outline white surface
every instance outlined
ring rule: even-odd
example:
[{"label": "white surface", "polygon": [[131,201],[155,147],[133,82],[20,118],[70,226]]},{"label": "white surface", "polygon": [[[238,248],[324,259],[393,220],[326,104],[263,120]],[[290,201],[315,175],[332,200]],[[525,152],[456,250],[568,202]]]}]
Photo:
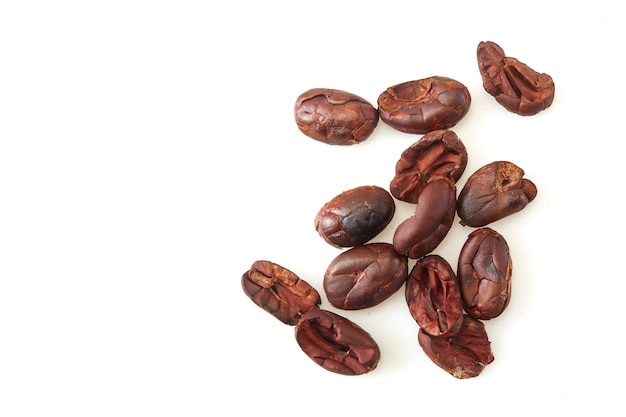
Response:
[{"label": "white surface", "polygon": [[[389,412],[420,415],[582,414],[619,415],[621,407],[621,378],[625,372],[621,342],[624,291],[623,246],[623,50],[624,26],[615,2],[572,3],[533,1],[503,6],[501,2],[406,2],[149,1],[129,0],[104,2],[42,1],[2,2],[0,14],[0,416],[144,416],[269,415],[378,415]],[[253,305],[240,288],[240,275],[258,258],[285,265],[320,290],[326,265],[340,252],[324,243],[312,227],[314,214],[331,197],[354,186],[372,184],[387,187],[400,153],[419,137],[396,132],[382,123],[366,142],[353,147],[333,147],[310,140],[297,130],[291,113],[296,96],[312,87],[344,88],[375,103],[379,93],[392,84],[442,74],[464,82],[474,98],[468,115],[454,129],[468,147],[469,163],[460,185],[476,168],[499,158],[518,163],[539,188],[538,198],[522,212],[492,225],[508,239],[515,265],[512,303],[501,317],[486,323],[496,360],[477,378],[460,382],[433,365],[417,345],[417,330],[400,293],[371,310],[342,313],[367,329],[381,345],[382,358],[375,372],[358,378],[333,375],[314,364],[298,349],[292,330]],[[507,112],[483,91],[474,52],[481,39],[497,41],[507,53],[554,77],[557,94],[552,108],[527,119]],[[437,252],[453,263],[470,229],[456,224]],[[412,211],[400,202],[392,225],[377,239],[390,241],[393,227]]]}]

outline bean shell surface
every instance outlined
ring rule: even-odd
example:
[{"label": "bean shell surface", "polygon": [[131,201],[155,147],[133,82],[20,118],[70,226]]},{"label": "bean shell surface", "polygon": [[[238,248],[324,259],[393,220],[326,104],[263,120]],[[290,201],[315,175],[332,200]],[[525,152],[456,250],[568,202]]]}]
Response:
[{"label": "bean shell surface", "polygon": [[309,137],[321,142],[332,145],[354,145],[362,142],[370,136],[378,123],[379,117],[377,109],[368,101],[357,95],[342,90],[323,88],[314,88],[303,93],[297,98],[294,109],[294,115],[297,125],[301,132]]},{"label": "bean shell surface", "polygon": [[380,303],[388,298],[401,288],[408,276],[408,258],[398,253],[391,244],[382,242],[357,246],[343,252],[333,259],[326,271],[323,283],[324,290],[331,305],[338,308],[349,310],[368,308]]},{"label": "bean shell surface", "polygon": [[295,331],[296,340],[303,352],[316,363],[326,370],[343,375],[360,375],[373,371],[377,366],[381,355],[380,348],[370,334],[357,324],[342,316],[323,309],[316,309],[303,314],[296,326]]},{"label": "bean shell surface", "polygon": [[361,186],[341,193],[325,204],[318,212],[314,221],[315,228],[325,241],[335,247],[349,247],[364,244],[382,232],[392,219],[395,211],[395,203],[392,196],[383,188],[376,186]]}]

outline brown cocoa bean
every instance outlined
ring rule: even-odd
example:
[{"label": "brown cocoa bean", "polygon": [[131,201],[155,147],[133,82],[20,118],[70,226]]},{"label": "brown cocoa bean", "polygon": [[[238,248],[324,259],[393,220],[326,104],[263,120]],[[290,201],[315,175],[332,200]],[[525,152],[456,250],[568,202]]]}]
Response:
[{"label": "brown cocoa bean", "polygon": [[332,372],[345,375],[362,375],[375,369],[380,359],[380,348],[369,333],[355,323],[344,317],[323,309],[315,309],[304,313],[297,324],[295,330],[296,340],[303,352],[319,365],[325,369]]},{"label": "brown cocoa bean", "polygon": [[300,278],[293,272],[279,265],[269,261],[260,260],[253,263],[250,269],[242,275],[241,284],[244,292],[254,303],[284,323],[290,325],[295,325],[301,314],[312,309],[316,309],[321,303],[320,295],[310,284]]}]

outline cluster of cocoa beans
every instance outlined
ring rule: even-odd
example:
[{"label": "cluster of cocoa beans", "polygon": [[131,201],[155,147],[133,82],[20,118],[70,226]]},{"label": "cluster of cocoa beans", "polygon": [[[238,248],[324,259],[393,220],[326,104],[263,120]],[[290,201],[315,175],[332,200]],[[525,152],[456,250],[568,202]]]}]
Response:
[{"label": "cluster of cocoa beans", "polygon": [[[418,342],[428,357],[437,365],[458,379],[476,377],[494,358],[483,321],[496,318],[506,309],[511,296],[512,262],[506,239],[489,226],[494,222],[520,211],[537,196],[535,183],[523,177],[525,171],[510,161],[492,161],[471,174],[458,195],[456,185],[466,168],[469,153],[460,138],[451,129],[467,114],[471,101],[470,93],[462,83],[447,77],[434,76],[391,86],[378,96],[378,109],[359,96],[341,90],[317,88],[306,91],[296,99],[294,114],[299,130],[313,139],[332,145],[353,145],[363,142],[374,132],[379,119],[398,131],[424,135],[401,154],[388,190],[377,185],[364,185],[338,194],[321,207],[314,219],[316,231],[330,245],[344,249],[328,266],[322,285],[328,302],[337,309],[348,310],[371,308],[387,299],[403,287],[409,312],[418,325]],[[256,262],[243,274],[241,282],[244,292],[256,304],[284,323],[295,327],[295,337],[303,352],[326,370],[346,375],[359,375],[375,370],[380,358],[380,348],[368,332],[347,318],[322,308],[321,296],[317,290],[290,270],[273,262],[261,260]],[[547,74],[538,73],[516,59],[505,56],[502,48],[492,42],[480,42],[476,53],[485,90],[508,110],[524,116],[534,115],[552,105],[555,85]],[[468,236],[459,254],[455,271],[448,261],[434,252],[447,235],[457,215],[462,225],[475,228]],[[395,212],[395,199],[416,205],[414,213],[395,228],[392,242],[370,242],[390,224]],[[416,262],[409,271],[409,260]]]}]

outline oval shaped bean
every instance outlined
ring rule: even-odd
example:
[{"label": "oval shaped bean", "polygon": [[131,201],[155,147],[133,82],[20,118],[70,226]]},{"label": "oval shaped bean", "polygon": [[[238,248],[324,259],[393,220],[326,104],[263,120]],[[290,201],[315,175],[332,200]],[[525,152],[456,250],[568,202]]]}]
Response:
[{"label": "oval shaped bean", "polygon": [[315,218],[314,223],[316,230],[326,242],[336,247],[349,247],[364,244],[379,234],[389,223],[393,217],[395,210],[395,203],[390,193],[378,186],[361,186],[341,193],[328,202],[320,209]]},{"label": "oval shaped bean", "polygon": [[396,228],[393,238],[393,245],[399,253],[408,255],[410,258],[417,259],[429,253],[437,247],[445,237],[450,229],[455,217],[456,189],[453,183],[447,178],[439,178],[428,183],[418,199],[414,215],[405,220]]},{"label": "oval shaped bean", "polygon": [[309,137],[322,142],[333,145],[351,145],[360,143],[367,139],[377,125],[379,118],[377,109],[365,99],[354,94],[340,90],[324,88],[314,88],[303,93],[297,98],[294,109],[295,120],[300,131]]},{"label": "oval shaped bean", "polygon": [[491,319],[500,315],[505,309],[510,301],[512,274],[512,263],[507,242],[499,233],[489,228],[483,228],[474,231],[470,234],[461,250],[458,262],[457,277],[459,281],[459,286],[465,311],[472,317],[480,319]]},{"label": "oval shaped bean", "polygon": [[451,78],[439,76],[435,76],[427,78],[401,83],[390,87],[378,96],[379,113],[381,120],[393,128],[408,133],[423,134],[434,130],[451,128],[459,122],[468,112],[471,102],[471,97],[467,88],[461,83]]},{"label": "oval shaped bean", "polygon": [[295,337],[302,351],[316,363],[325,369],[332,372],[345,375],[362,375],[375,369],[380,359],[380,351],[379,347],[370,334],[353,322],[344,317],[323,309],[316,309],[303,314],[295,328]]},{"label": "oval shaped bean", "polygon": [[388,298],[400,288],[406,280],[408,275],[408,257],[399,254],[390,243],[372,243],[352,248],[343,252],[332,261],[325,272],[323,287],[327,296],[329,303],[335,307],[348,310],[352,310],[368,308],[378,304]]},{"label": "oval shaped bean", "polygon": [[457,211],[463,225],[478,227],[484,226],[520,211],[530,203],[537,196],[537,189],[534,183],[527,179],[523,178],[524,172],[519,166],[507,161],[495,161],[480,168],[471,175],[460,192],[457,203]]},{"label": "oval shaped bean", "polygon": [[421,330],[418,334],[418,342],[428,357],[438,366],[456,378],[461,379],[476,377],[484,370],[485,366],[493,362],[494,358],[488,336],[483,323],[466,315],[463,320],[462,326],[454,336],[448,337],[434,337]]},{"label": "oval shaped bean", "polygon": [[418,260],[412,269],[406,282],[405,291],[405,297],[411,315],[423,331],[433,336],[452,336],[459,330],[463,321],[463,307],[455,273],[447,261],[439,255],[428,255]]},{"label": "oval shaped bean", "polygon": [[485,91],[494,97],[508,111],[524,116],[534,115],[550,107],[553,101],[555,92],[555,85],[552,78],[547,74],[537,72],[515,58],[505,56],[503,49],[496,43],[489,41],[484,41],[479,43],[477,50],[477,60]]},{"label": "oval shaped bean", "polygon": [[321,303],[320,295],[312,286],[291,271],[270,261],[260,260],[253,263],[250,269],[242,275],[241,284],[246,295],[257,305],[284,323],[290,325],[295,325],[302,313],[317,308]]},{"label": "oval shaped bean", "polygon": [[468,159],[467,150],[458,136],[452,130],[435,130],[423,136],[403,152],[395,167],[395,175],[390,184],[390,190],[392,195],[400,200],[412,203],[417,203],[420,194],[432,178],[439,176],[444,176],[456,183],[463,173],[466,167]]}]

